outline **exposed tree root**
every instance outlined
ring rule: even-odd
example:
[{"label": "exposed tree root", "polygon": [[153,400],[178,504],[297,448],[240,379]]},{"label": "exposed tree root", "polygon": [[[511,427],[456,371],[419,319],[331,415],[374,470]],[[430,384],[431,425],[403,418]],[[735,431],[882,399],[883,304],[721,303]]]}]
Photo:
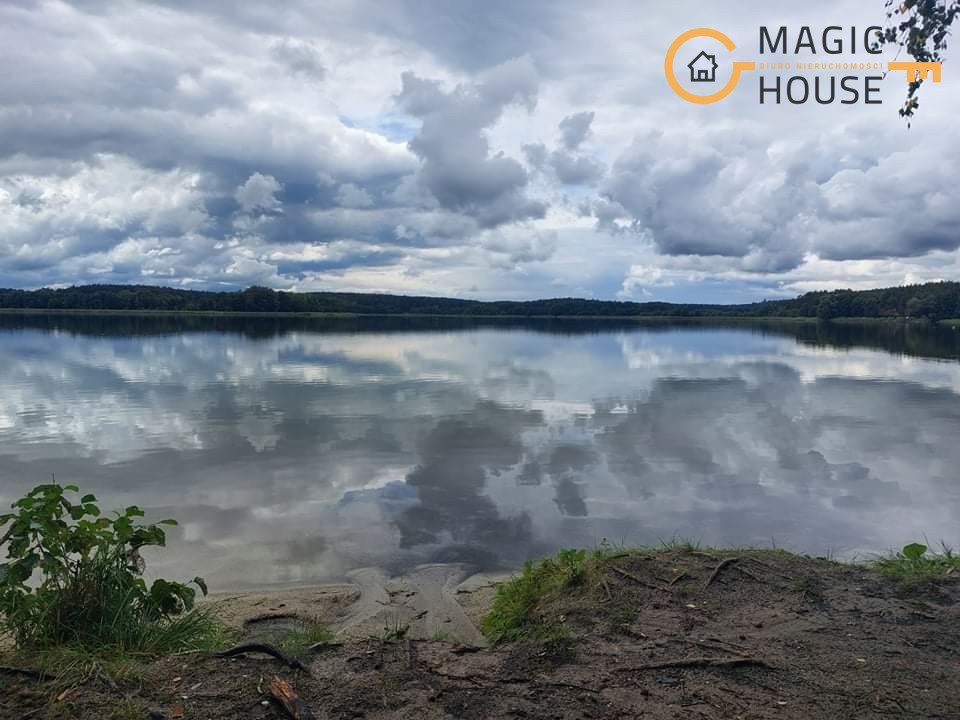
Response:
[{"label": "exposed tree root", "polygon": [[652,589],[658,590],[664,592],[670,593],[673,591],[668,587],[667,587],[651,583],[629,572],[615,566],[611,566],[611,570],[620,575],[636,583]]},{"label": "exposed tree root", "polygon": [[298,659],[290,657],[278,649],[270,645],[263,643],[245,643],[215,654],[214,657],[227,658],[243,654],[256,653],[269,655],[282,663],[288,667],[308,672],[308,668]]},{"label": "exposed tree root", "polygon": [[751,665],[772,669],[776,669],[764,661],[757,658],[742,656],[734,658],[720,658],[696,657],[668,660],[652,663],[616,668],[619,671],[637,671],[684,667],[729,667]]},{"label": "exposed tree root", "polygon": [[739,561],[739,557],[730,557],[721,560],[714,569],[703,586],[703,590],[706,590],[716,579],[720,573],[726,566]]}]

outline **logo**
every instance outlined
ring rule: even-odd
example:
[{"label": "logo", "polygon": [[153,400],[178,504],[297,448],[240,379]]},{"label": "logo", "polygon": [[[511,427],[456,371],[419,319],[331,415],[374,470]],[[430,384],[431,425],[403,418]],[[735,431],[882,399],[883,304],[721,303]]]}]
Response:
[{"label": "logo", "polygon": [[[817,35],[809,26],[800,26],[792,46],[790,28],[782,26],[773,31],[765,26],[759,26],[759,60],[734,60],[729,66],[729,77],[719,90],[708,85],[717,83],[718,67],[722,77],[726,75],[727,58],[708,52],[718,43],[729,55],[738,49],[731,37],[713,28],[695,28],[680,34],[668,47],[664,61],[664,73],[669,86],[682,99],[695,104],[712,104],[724,99],[736,89],[745,72],[757,77],[759,104],[803,104],[809,102],[820,104],[880,104],[879,83],[889,74],[896,76],[902,72],[908,84],[930,79],[935,83],[942,82],[941,62],[917,62],[891,61],[884,64],[875,57],[882,52],[874,40],[881,27],[871,25],[861,32],[855,27],[828,26]],[[675,66],[679,58],[689,70],[688,88],[678,79]],[[769,61],[764,57],[767,53],[778,56],[776,61]]]},{"label": "logo", "polygon": [[701,51],[688,65],[691,77],[691,82],[715,82],[715,74],[717,66],[716,56],[707,54],[705,51]]},{"label": "logo", "polygon": [[[687,31],[675,39],[668,49],[665,59],[665,72],[667,80],[673,90],[681,97],[691,103],[702,104],[717,102],[731,93],[735,88],[743,71],[755,70],[755,62],[734,62],[732,75],[725,86],[718,91],[707,95],[695,94],[682,87],[674,74],[673,65],[678,52],[687,42],[695,38],[706,37],[720,42],[728,51],[733,52],[736,48],[734,42],[722,32],[708,28],[698,28]],[[689,64],[692,82],[715,82],[716,63],[715,56],[708,55],[704,50]],[[694,64],[701,56],[709,60],[712,64],[707,74],[707,68],[697,68]],[[697,72],[705,72],[704,77],[694,76]]]}]

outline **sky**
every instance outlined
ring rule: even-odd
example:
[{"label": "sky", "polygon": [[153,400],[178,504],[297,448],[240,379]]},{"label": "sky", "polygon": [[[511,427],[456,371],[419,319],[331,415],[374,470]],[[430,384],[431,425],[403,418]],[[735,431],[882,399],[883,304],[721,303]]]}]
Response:
[{"label": "sky", "polygon": [[[4,0],[0,13],[0,286],[27,288],[93,283],[138,283],[225,291],[257,284],[285,290],[387,292],[483,299],[556,297],[732,303],[793,296],[810,290],[879,287],[960,277],[960,133],[956,133],[960,82],[948,53],[941,83],[923,85],[918,115],[909,127],[896,113],[905,94],[904,78],[891,75],[880,83],[880,104],[759,104],[757,72],[743,79],[729,98],[714,104],[690,104],[673,94],[664,77],[664,54],[675,37],[693,27],[717,27],[738,44],[734,54],[717,53],[723,83],[732,58],[760,60],[759,26],[788,27],[791,45],[800,26],[862,28],[886,23],[883,0],[824,2],[582,2],[294,0],[272,4],[202,0],[42,2]],[[876,61],[859,47],[853,52],[782,57],[785,61]],[[697,51],[717,45],[691,43],[678,54],[678,74]]]}]

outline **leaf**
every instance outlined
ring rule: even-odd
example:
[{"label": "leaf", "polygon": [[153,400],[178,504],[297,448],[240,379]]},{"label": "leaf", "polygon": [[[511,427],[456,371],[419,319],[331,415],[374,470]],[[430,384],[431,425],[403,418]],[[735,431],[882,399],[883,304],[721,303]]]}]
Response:
[{"label": "leaf", "polygon": [[912,543],[903,547],[902,554],[908,559],[915,562],[920,560],[927,551],[928,550],[927,546],[920,543]]},{"label": "leaf", "polygon": [[85,504],[93,502],[96,502],[96,497],[92,494],[86,494],[81,498],[80,503]]},{"label": "leaf", "polygon": [[159,520],[158,524],[161,525],[174,526],[178,526],[179,524],[177,520],[170,518]]},{"label": "leaf", "polygon": [[204,578],[198,576],[193,579],[193,583],[197,585],[201,590],[203,595],[206,596],[208,595],[208,587],[204,579]]},{"label": "leaf", "polygon": [[126,509],[124,514],[128,517],[144,517],[145,515],[144,511],[140,507],[136,506],[130,506],[126,508]]}]

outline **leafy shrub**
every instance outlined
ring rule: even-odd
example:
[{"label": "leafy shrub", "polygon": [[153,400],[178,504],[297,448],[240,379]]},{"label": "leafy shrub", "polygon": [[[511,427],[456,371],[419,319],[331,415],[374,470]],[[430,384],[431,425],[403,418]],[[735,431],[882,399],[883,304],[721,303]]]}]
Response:
[{"label": "leafy shrub", "polygon": [[[140,549],[150,546],[164,547],[166,540],[164,527],[177,524],[172,519],[153,524],[142,524],[143,510],[133,505],[108,517],[102,516],[94,495],[85,495],[77,501],[78,487],[47,484],[38,486],[13,504],[11,513],[0,515],[0,546],[6,544],[7,558],[0,566],[0,627],[11,634],[20,648],[71,646],[92,650],[108,647],[120,651],[147,652],[167,652],[196,647],[216,633],[217,623],[205,613],[194,609],[196,591],[190,585],[159,579],[148,585],[143,578],[144,564]],[[206,595],[206,586],[200,577],[192,582]]]}]

